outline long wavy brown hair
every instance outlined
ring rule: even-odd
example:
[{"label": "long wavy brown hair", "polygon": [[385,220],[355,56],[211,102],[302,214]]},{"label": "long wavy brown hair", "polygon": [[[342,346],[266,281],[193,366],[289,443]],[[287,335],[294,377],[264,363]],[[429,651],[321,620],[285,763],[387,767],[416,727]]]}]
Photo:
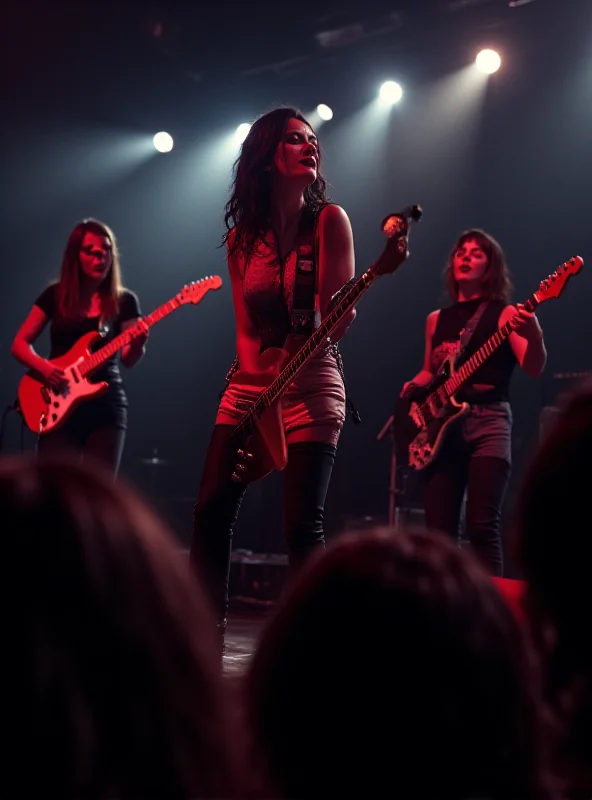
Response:
[{"label": "long wavy brown hair", "polygon": [[[231,239],[230,254],[238,250],[251,255],[258,240],[270,229],[270,169],[277,148],[285,134],[288,122],[292,118],[297,119],[313,130],[311,125],[301,112],[292,107],[279,107],[265,114],[255,121],[242,145],[240,153],[233,167],[232,193],[225,207],[225,223],[227,230],[223,238],[223,243],[228,243],[230,233],[234,228],[235,234]],[[321,155],[319,150],[319,167],[316,180],[304,190],[305,205],[314,211],[327,202],[326,193],[326,182],[320,171]]]},{"label": "long wavy brown hair", "polygon": [[486,231],[477,228],[467,230],[461,234],[451,251],[444,272],[444,276],[448,293],[451,299],[456,302],[458,298],[458,284],[454,277],[452,262],[455,252],[470,239],[476,240],[488,257],[488,266],[483,279],[482,290],[482,296],[489,300],[501,300],[508,303],[512,289],[512,285],[504,251],[498,241]]},{"label": "long wavy brown hair", "polygon": [[79,256],[84,236],[88,232],[107,237],[111,245],[112,261],[112,267],[98,290],[100,295],[102,315],[106,318],[112,319],[116,317],[119,311],[119,302],[121,293],[123,289],[119,252],[115,235],[110,227],[104,223],[94,218],[85,218],[76,225],[69,236],[64,253],[59,280],[57,284],[57,300],[59,312],[63,317],[70,318],[79,316],[80,284],[80,263]]}]

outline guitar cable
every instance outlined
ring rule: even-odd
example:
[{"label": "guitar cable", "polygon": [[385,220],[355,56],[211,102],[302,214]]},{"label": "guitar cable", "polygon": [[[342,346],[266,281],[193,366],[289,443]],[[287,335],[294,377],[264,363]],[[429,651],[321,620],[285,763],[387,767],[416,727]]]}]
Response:
[{"label": "guitar cable", "polygon": [[25,425],[24,420],[20,414],[20,408],[18,400],[17,398],[14,402],[5,406],[0,417],[0,451],[1,453],[3,444],[7,418],[9,413],[13,411],[21,416],[21,426],[20,445],[21,455],[24,451],[24,429]]},{"label": "guitar cable", "polygon": [[[39,453],[39,446],[42,433],[44,427],[46,423],[46,416],[43,412],[39,421],[39,426],[36,434],[35,435],[35,453]],[[24,425],[24,418],[23,423]]]}]

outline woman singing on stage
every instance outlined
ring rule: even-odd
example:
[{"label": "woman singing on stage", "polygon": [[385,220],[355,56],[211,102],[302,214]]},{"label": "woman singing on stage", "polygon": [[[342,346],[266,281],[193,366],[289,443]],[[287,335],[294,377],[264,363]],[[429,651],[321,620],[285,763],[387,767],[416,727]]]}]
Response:
[{"label": "woman singing on stage", "polygon": [[536,317],[521,305],[507,305],[511,284],[504,252],[498,242],[483,230],[473,229],[462,234],[450,254],[445,274],[448,291],[453,305],[430,313],[426,322],[426,340],[423,369],[404,386],[401,394],[412,393],[415,388],[427,386],[437,373],[447,357],[458,352],[462,331],[474,322],[475,326],[459,364],[476,352],[496,330],[513,318],[514,332],[474,373],[456,394],[456,400],[469,402],[469,413],[450,425],[439,453],[425,471],[424,505],[427,525],[457,538],[463,498],[466,490],[466,534],[475,553],[491,574],[502,575],[503,564],[500,525],[502,506],[511,471],[511,443],[512,413],[509,401],[509,384],[516,362],[529,377],[537,378],[547,362],[542,330]]},{"label": "woman singing on stage", "polygon": [[[299,236],[302,221],[308,216],[315,226],[318,277],[317,306],[322,319],[334,294],[354,275],[354,248],[350,221],[341,207],[327,203],[317,138],[309,122],[294,108],[278,108],[259,118],[251,128],[235,166],[233,191],[226,207],[226,249],[234,303],[237,354],[241,372],[257,372],[257,358],[269,347],[282,346],[290,333]],[[328,342],[303,368],[280,400],[289,457],[284,472],[284,527],[291,567],[298,566],[314,548],[324,547],[323,512],[339,436],[347,412],[343,379],[335,351]],[[258,392],[236,381],[232,372],[220,404],[205,463],[195,513],[191,557],[210,581],[222,637],[226,619],[232,532],[246,485],[231,480],[236,464],[236,444],[229,440],[229,434]],[[334,343],[354,319],[353,310],[332,339]]]},{"label": "woman singing on stage", "polygon": [[[50,362],[63,355],[86,333],[100,330],[106,342],[137,323],[141,313],[137,296],[122,286],[119,256],[115,237],[108,225],[93,219],[84,219],[72,230],[66,246],[59,280],[50,284],[38,297],[13,342],[12,354],[24,365],[42,377],[46,385],[57,391],[64,386],[64,372]],[[93,377],[93,381],[106,381],[109,385],[106,394],[88,400],[77,407],[60,427],[46,434],[40,433],[39,452],[74,451],[101,461],[117,474],[123,450],[127,421],[127,401],[116,354]],[[142,357],[148,333],[147,327],[140,324],[140,332],[121,350],[121,360],[126,367],[133,367]],[[33,345],[49,322],[51,348],[48,360],[36,353]]]}]

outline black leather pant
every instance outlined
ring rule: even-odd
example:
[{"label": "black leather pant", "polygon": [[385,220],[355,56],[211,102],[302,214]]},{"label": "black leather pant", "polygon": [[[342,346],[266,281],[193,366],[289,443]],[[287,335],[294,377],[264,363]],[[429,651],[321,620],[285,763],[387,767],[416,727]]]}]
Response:
[{"label": "black leather pant", "polygon": [[[233,529],[246,489],[245,485],[234,483],[231,478],[236,462],[236,444],[228,439],[233,426],[217,425],[214,429],[207,453],[194,516],[194,526],[190,554],[192,565],[209,586],[219,623],[224,620],[228,606],[228,593]],[[324,506],[336,452],[335,445],[317,442],[302,442],[288,446],[288,461],[284,471],[284,527],[291,570],[297,568],[315,548],[324,548]]]}]

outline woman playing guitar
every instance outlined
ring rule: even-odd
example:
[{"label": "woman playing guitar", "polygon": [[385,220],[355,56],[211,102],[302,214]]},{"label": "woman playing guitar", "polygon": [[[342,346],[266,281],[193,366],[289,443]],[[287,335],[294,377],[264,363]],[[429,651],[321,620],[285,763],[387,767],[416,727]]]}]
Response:
[{"label": "woman playing guitar", "polygon": [[466,534],[475,553],[491,574],[501,575],[503,567],[500,527],[501,509],[511,470],[511,439],[512,415],[509,399],[509,384],[516,361],[530,377],[538,377],[545,367],[546,355],[542,330],[536,317],[521,305],[507,305],[511,284],[504,253],[498,242],[483,230],[475,229],[462,233],[450,254],[444,277],[453,305],[433,312],[427,317],[424,363],[421,371],[403,386],[402,396],[413,396],[414,391],[429,384],[439,371],[446,359],[458,352],[464,329],[475,327],[458,364],[463,363],[499,328],[511,319],[514,330],[507,341],[480,366],[457,394],[457,400],[470,403],[469,412],[451,425],[435,460],[425,469],[424,502],[427,526],[457,538],[463,498],[466,490]]},{"label": "woman playing guitar", "polygon": [[[16,359],[42,378],[48,387],[57,392],[64,388],[65,380],[64,372],[51,362],[68,351],[84,334],[97,330],[103,332],[107,341],[138,322],[140,315],[138,299],[134,293],[122,287],[119,256],[115,237],[108,225],[93,219],[85,219],[76,225],[69,237],[63,257],[60,278],[46,288],[36,300],[28,316],[17,333],[12,346],[12,352]],[[127,400],[115,355],[93,376],[96,381],[106,381],[109,385],[107,393],[79,405],[61,426],[39,438],[39,451],[43,453],[70,450],[99,459],[117,473],[123,449],[127,424]],[[143,355],[148,332],[145,326],[140,325],[140,331],[121,352],[121,359],[126,367],[133,367]],[[51,352],[48,360],[37,354],[33,345],[49,322],[50,326]]]},{"label": "woman playing guitar", "polygon": [[[327,204],[317,137],[307,120],[294,108],[278,108],[260,117],[252,126],[236,163],[233,191],[226,208],[228,267],[232,286],[236,327],[236,347],[241,370],[232,374],[222,398],[204,466],[195,513],[191,558],[197,569],[203,567],[211,585],[222,638],[227,608],[232,530],[247,483],[231,479],[237,464],[237,446],[229,435],[250,404],[265,386],[263,380],[258,388],[256,377],[262,370],[258,359],[268,348],[281,347],[290,338],[300,225],[306,214],[315,220],[317,251],[317,306],[322,319],[334,294],[354,275],[354,246],[349,218],[338,205]],[[291,566],[299,564],[313,549],[324,546],[323,519],[325,500],[346,409],[344,385],[334,353],[329,346],[319,351],[299,373],[280,401],[289,457],[284,472],[284,524]],[[353,311],[342,322],[337,338],[342,334],[355,316]],[[255,379],[248,385],[240,378],[247,373]]]}]

